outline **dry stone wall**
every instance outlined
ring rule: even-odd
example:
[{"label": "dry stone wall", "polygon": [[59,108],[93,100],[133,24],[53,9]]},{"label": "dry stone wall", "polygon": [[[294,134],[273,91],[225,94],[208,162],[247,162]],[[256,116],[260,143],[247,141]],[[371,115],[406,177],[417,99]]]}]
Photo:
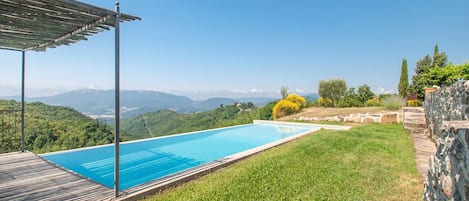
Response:
[{"label": "dry stone wall", "polygon": [[441,88],[434,92],[427,94],[424,105],[429,136],[433,138],[434,142],[436,143],[437,151],[434,157],[432,157],[429,163],[429,169],[425,183],[424,200],[469,200],[469,147],[468,149],[469,139],[469,81],[461,81],[449,87]]},{"label": "dry stone wall", "polygon": [[308,121],[332,121],[341,122],[364,123],[380,123],[387,124],[398,123],[402,121],[402,112],[382,112],[380,113],[374,113],[356,114],[342,115],[327,117],[306,117],[300,116],[302,117],[295,118],[295,120]]},{"label": "dry stone wall", "polygon": [[429,133],[430,137],[434,138],[435,140],[441,136],[441,126],[443,121],[468,120],[469,118],[469,81],[461,81],[449,87],[441,88],[435,92],[430,93],[426,94],[425,101],[425,107],[426,119]]},{"label": "dry stone wall", "polygon": [[430,201],[443,200],[469,200],[469,151],[468,147],[469,137],[469,121],[455,121],[451,122],[446,122],[442,124],[441,137],[436,141],[437,149],[435,156],[430,159],[430,166],[425,183],[424,200]]}]

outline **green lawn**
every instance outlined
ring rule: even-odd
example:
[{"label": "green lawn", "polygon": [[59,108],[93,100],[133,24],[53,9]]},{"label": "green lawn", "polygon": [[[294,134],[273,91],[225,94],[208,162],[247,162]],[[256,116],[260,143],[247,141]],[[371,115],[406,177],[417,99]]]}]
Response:
[{"label": "green lawn", "polygon": [[401,125],[385,125],[371,124],[353,128],[348,131],[342,131],[322,130],[313,135],[306,136],[293,142],[271,149],[226,168],[175,188],[164,191],[148,200],[421,200],[422,185],[416,170],[412,141]]}]

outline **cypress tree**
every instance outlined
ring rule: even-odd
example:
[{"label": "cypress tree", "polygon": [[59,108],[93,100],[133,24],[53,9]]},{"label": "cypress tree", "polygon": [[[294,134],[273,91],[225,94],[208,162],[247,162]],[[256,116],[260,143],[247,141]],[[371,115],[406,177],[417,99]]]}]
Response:
[{"label": "cypress tree", "polygon": [[448,61],[447,60],[447,56],[445,52],[439,53],[439,50],[438,45],[435,45],[434,49],[433,60],[432,67],[444,67],[446,66]]},{"label": "cypress tree", "polygon": [[287,99],[285,98],[289,95],[288,91],[288,87],[286,86],[282,86],[280,90],[280,91],[282,98],[283,99]]},{"label": "cypress tree", "polygon": [[398,86],[399,96],[403,97],[404,99],[407,95],[407,92],[409,84],[408,79],[407,61],[408,60],[404,59],[402,61],[401,71],[400,80]]}]

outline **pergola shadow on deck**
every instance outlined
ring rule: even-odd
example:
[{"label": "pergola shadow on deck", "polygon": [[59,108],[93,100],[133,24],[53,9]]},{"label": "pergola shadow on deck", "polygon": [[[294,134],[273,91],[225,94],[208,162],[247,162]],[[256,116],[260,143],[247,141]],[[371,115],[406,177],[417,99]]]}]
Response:
[{"label": "pergola shadow on deck", "polygon": [[[24,118],[25,106],[24,102],[25,90],[25,63],[27,51],[43,51],[63,45],[69,45],[85,39],[89,36],[114,27],[115,31],[115,134],[114,138],[115,144],[115,180],[114,193],[115,197],[119,197],[119,142],[120,116],[119,112],[120,104],[120,72],[119,26],[120,22],[127,21],[139,20],[140,18],[120,13],[119,3],[116,3],[116,10],[112,11],[73,0],[0,0],[0,49],[22,52],[21,103],[21,141],[20,150],[24,153]],[[48,162],[41,163],[35,159],[43,160],[31,153],[17,154],[1,155],[1,163],[0,175],[1,181],[9,178],[14,180],[18,178],[29,177],[38,179],[37,175],[46,174],[50,181],[58,182],[59,190],[74,189],[62,186],[76,184],[79,188],[83,181],[66,176],[61,172],[47,166]],[[10,181],[5,183],[19,190],[26,189],[25,193],[29,192],[34,195],[35,191],[26,190],[34,179],[26,180],[18,183]],[[13,168],[16,163],[30,167],[29,163],[42,165],[34,166],[38,171],[31,171],[26,168],[20,170]],[[40,187],[50,189],[51,197],[58,189],[52,187],[50,182],[46,182]],[[11,190],[9,186],[4,187],[0,185],[0,198]],[[32,200],[42,199],[46,197],[31,197]],[[26,174],[13,176],[18,171]],[[30,200],[29,196],[23,199]],[[61,200],[61,197],[53,200]],[[60,175],[64,177],[55,177]],[[45,168],[43,172],[41,168]]]},{"label": "pergola shadow on deck", "polygon": [[114,197],[113,190],[103,186],[81,176],[58,167],[52,164],[32,153],[28,152],[19,152],[15,153],[0,154],[0,200],[110,200]]}]

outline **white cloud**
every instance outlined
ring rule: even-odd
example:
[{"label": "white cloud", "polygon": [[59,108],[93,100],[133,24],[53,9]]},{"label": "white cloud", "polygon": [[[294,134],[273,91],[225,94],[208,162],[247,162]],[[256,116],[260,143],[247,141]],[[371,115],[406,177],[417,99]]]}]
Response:
[{"label": "white cloud", "polygon": [[305,90],[297,88],[294,90],[298,93],[304,93],[305,91]]},{"label": "white cloud", "polygon": [[263,93],[263,90],[253,89],[251,89],[250,92],[253,93]]},{"label": "white cloud", "polygon": [[231,91],[234,93],[248,93],[248,91],[244,90],[240,90],[236,89]]},{"label": "white cloud", "polygon": [[247,93],[255,94],[264,93],[264,91],[263,90],[253,88],[253,89],[248,90],[236,89],[231,91],[232,93],[236,93],[249,94]]},{"label": "white cloud", "polygon": [[378,92],[383,93],[385,90],[386,89],[382,87],[378,87]]},{"label": "white cloud", "polygon": [[393,94],[394,92],[395,91],[391,89],[387,89],[383,87],[379,86],[379,88],[378,86],[376,91],[375,89],[375,93],[380,94]]}]

